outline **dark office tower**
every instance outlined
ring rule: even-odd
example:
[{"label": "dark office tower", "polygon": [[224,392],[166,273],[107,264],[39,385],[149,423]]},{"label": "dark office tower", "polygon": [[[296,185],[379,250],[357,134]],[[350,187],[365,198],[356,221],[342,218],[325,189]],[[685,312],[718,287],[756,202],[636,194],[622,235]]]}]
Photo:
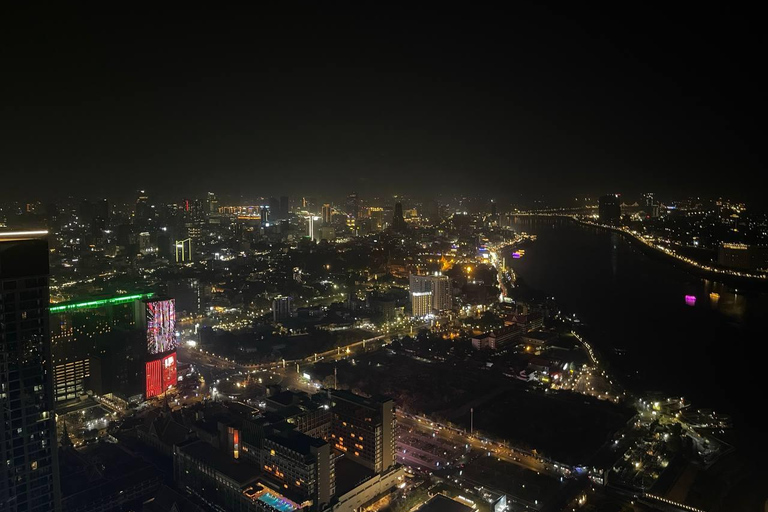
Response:
[{"label": "dark office tower", "polygon": [[396,231],[402,231],[406,229],[406,224],[403,215],[402,203],[398,202],[395,205],[393,217],[392,228]]},{"label": "dark office tower", "polygon": [[57,228],[59,225],[59,209],[56,203],[51,203],[46,204],[45,209],[47,225],[50,229]]},{"label": "dark office tower", "polygon": [[208,192],[206,198],[206,214],[214,213],[218,213],[218,200],[215,194],[211,192]]},{"label": "dark office tower", "polygon": [[270,221],[270,208],[267,206],[262,206],[260,210],[260,213],[261,225],[264,226]]},{"label": "dark office tower", "polygon": [[139,221],[145,221],[149,219],[151,215],[151,208],[149,204],[149,199],[144,190],[140,191],[136,202],[135,213],[135,219]]},{"label": "dark office tower", "polygon": [[287,196],[281,196],[280,199],[280,219],[286,219],[288,218],[289,210],[289,197]]},{"label": "dark office tower", "polygon": [[610,194],[599,197],[599,209],[598,213],[600,222],[607,224],[616,224],[619,222],[621,215],[620,198],[620,194]]},{"label": "dark office tower", "polygon": [[347,197],[346,204],[346,213],[353,218],[357,218],[359,214],[359,199],[357,193],[352,193]]},{"label": "dark office tower", "polygon": [[331,444],[352,460],[373,470],[378,474],[396,464],[395,431],[396,421],[394,403],[391,398],[383,397],[365,398],[344,390],[335,390],[331,392],[332,410],[332,427]]},{"label": "dark office tower", "polygon": [[90,226],[92,224],[94,215],[94,205],[87,199],[83,199],[80,204],[79,209],[79,218],[81,222],[85,224]]},{"label": "dark office tower", "polygon": [[0,436],[0,510],[7,512],[45,512],[59,509],[59,487],[55,419],[53,411],[51,348],[48,332],[49,274],[47,241],[43,237],[47,232],[0,233],[0,310],[2,317],[0,324],[0,406],[2,410],[2,426]]},{"label": "dark office tower", "polygon": [[495,202],[493,200],[491,203],[491,216],[495,218],[497,215],[497,207]]},{"label": "dark office tower", "polygon": [[270,197],[269,202],[270,220],[275,221],[280,218],[280,203],[279,199],[274,197]]},{"label": "dark office tower", "polygon": [[109,204],[107,199],[103,199],[93,203],[93,217],[94,227],[102,230],[107,228],[110,216]]}]

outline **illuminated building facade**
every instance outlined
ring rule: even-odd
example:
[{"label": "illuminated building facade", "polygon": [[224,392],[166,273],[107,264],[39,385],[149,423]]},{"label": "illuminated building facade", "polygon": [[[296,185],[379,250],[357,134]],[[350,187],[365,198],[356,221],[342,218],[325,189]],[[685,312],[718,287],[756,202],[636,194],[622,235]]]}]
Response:
[{"label": "illuminated building facade", "polygon": [[335,491],[334,486],[335,479],[330,445],[321,439],[314,438],[294,430],[272,435],[265,438],[261,452],[261,467],[271,477],[279,481],[288,489],[313,503],[312,510],[323,510],[323,506],[329,503]]},{"label": "illuminated building facade", "polygon": [[395,413],[394,402],[391,398],[382,397],[365,398],[344,390],[335,390],[331,392],[332,408],[332,425],[331,444],[355,462],[371,469],[378,475],[396,464],[395,433]]},{"label": "illuminated building facade", "polygon": [[146,380],[145,397],[150,398],[159,395],[165,392],[177,382],[177,369],[176,352],[174,351],[159,358],[146,362],[145,368]]},{"label": "illuminated building facade", "polygon": [[411,292],[411,299],[412,315],[415,317],[423,317],[432,314],[432,292]]},{"label": "illuminated building facade", "polygon": [[330,225],[332,222],[333,211],[330,203],[325,203],[322,207],[322,220],[324,225]]},{"label": "illuminated building facade", "polygon": [[[62,303],[49,306],[52,349],[54,392],[55,402],[60,403],[74,399],[90,391],[100,394],[113,391],[110,383],[111,377],[104,378],[103,373],[116,376],[123,373],[112,364],[113,355],[116,351],[121,352],[140,341],[135,314],[135,302],[151,297],[153,293],[144,293],[100,299]],[[114,359],[120,360],[122,356],[116,355]],[[137,351],[142,347],[139,343]]]},{"label": "illuminated building facade", "polygon": [[164,353],[176,349],[178,343],[176,335],[176,312],[174,299],[148,299],[137,303],[137,306],[144,309],[145,323],[141,326],[146,328],[147,344],[147,353],[152,355]]},{"label": "illuminated building facade", "polygon": [[0,404],[4,425],[0,432],[0,510],[7,512],[43,512],[60,510],[57,446],[52,383],[51,348],[48,329],[49,273],[47,232],[0,233],[0,310],[3,314],[0,323]]},{"label": "illuminated building facade", "polygon": [[144,323],[141,327],[146,329],[146,361],[144,371],[146,384],[144,390],[145,399],[156,396],[166,391],[176,383],[176,349],[178,345],[178,340],[176,334],[176,315],[175,300],[168,298],[153,298],[137,302],[137,308],[144,310]]},{"label": "illuminated building facade", "polygon": [[186,263],[191,262],[193,257],[192,248],[192,242],[191,237],[183,240],[175,240],[175,259],[176,263]]},{"label": "illuminated building facade", "polygon": [[320,228],[321,224],[320,222],[321,218],[317,216],[310,216],[306,218],[308,222],[308,236],[312,241],[316,241],[320,240]]},{"label": "illuminated building facade", "polygon": [[409,290],[411,294],[420,293],[431,292],[431,312],[449,311],[452,307],[452,285],[451,280],[448,276],[440,275],[418,275],[410,274]]}]

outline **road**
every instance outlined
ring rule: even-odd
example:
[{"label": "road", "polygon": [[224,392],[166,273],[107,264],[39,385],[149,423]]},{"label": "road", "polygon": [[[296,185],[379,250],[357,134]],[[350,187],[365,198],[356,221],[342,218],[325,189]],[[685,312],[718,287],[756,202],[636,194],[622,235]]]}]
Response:
[{"label": "road", "polygon": [[427,418],[408,414],[398,410],[397,419],[399,424],[418,429],[430,435],[434,433],[442,439],[447,440],[456,445],[468,445],[474,449],[491,453],[500,460],[517,465],[529,470],[545,473],[555,477],[564,476],[567,471],[562,471],[529,454],[514,449],[493,441],[478,438],[460,429],[446,426]]}]

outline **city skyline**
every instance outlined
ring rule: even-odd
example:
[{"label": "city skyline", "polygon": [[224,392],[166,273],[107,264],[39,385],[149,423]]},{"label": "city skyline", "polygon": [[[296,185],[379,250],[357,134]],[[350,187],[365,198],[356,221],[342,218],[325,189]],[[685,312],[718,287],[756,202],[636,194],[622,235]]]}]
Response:
[{"label": "city skyline", "polygon": [[321,2],[180,6],[25,4],[8,8],[0,35],[0,406],[0,512],[23,512],[766,512],[768,444],[763,409],[765,384],[753,350],[764,338],[768,304],[768,217],[764,80],[759,65],[768,46],[761,16],[742,7],[626,4],[606,6],[534,4],[459,5]]}]

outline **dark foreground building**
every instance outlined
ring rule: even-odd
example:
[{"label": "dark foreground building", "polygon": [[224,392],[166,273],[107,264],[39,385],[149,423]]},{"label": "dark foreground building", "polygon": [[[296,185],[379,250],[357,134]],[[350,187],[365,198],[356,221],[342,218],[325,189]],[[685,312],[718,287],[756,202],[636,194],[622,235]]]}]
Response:
[{"label": "dark foreground building", "polygon": [[47,232],[0,233],[0,407],[2,411],[2,426],[0,434],[0,509],[4,512],[46,512],[59,509],[58,502],[59,486],[52,384],[51,347],[48,333],[49,273]]},{"label": "dark foreground building", "polygon": [[599,197],[599,204],[598,213],[600,222],[606,224],[617,224],[621,217],[621,211],[620,196],[617,194],[610,194]]}]

